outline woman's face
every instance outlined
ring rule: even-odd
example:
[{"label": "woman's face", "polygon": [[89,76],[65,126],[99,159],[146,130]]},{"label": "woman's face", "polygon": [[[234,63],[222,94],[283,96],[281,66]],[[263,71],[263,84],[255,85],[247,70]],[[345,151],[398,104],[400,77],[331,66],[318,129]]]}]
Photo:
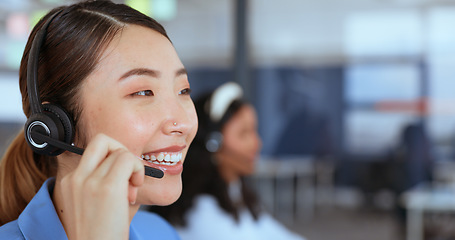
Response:
[{"label": "woman's face", "polygon": [[219,164],[222,169],[220,170],[228,174],[228,175],[238,177],[252,174],[255,169],[255,162],[258,153],[261,147],[261,141],[257,131],[257,120],[256,113],[253,107],[249,105],[243,105],[232,117],[225,125],[222,130],[223,138],[223,143],[219,153]]},{"label": "woman's face", "polygon": [[[137,203],[143,204],[166,205],[175,201],[180,195],[182,186],[181,181],[182,165],[188,149],[197,131],[197,117],[192,100],[189,95],[189,84],[184,67],[169,40],[157,32],[147,28],[135,25],[129,25],[111,42],[103,54],[97,67],[84,83],[81,90],[82,102],[82,112],[79,133],[83,134],[82,139],[87,142],[98,133],[103,133],[117,140],[127,147],[132,153],[149,161],[143,161],[145,165],[161,169],[165,173],[162,179],[146,177],[143,186],[138,190]],[[158,164],[153,159],[163,160],[164,157],[165,164]]]}]

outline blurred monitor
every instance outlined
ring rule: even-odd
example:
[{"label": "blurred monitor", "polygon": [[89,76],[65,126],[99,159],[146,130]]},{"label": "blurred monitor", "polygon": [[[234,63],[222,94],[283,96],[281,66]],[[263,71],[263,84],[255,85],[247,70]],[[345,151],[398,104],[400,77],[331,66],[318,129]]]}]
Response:
[{"label": "blurred monitor", "polygon": [[[418,66],[411,63],[405,63],[399,64],[393,63],[376,63],[374,64],[357,64],[348,66],[345,72],[345,102],[348,104],[345,112],[345,133],[344,146],[345,152],[350,154],[373,155],[380,155],[385,153],[397,144],[402,130],[408,123],[416,121],[418,115],[412,109],[407,109],[405,103],[411,106],[419,100],[420,90],[419,71]],[[383,103],[387,103],[390,109],[382,107]]]}]

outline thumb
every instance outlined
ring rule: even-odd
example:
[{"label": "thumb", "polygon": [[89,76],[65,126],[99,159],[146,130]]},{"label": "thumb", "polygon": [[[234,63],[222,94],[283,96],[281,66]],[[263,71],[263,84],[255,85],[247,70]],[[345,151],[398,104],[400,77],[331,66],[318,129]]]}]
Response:
[{"label": "thumb", "polygon": [[129,180],[128,195],[128,199],[130,203],[134,205],[136,201],[138,189],[143,184],[145,176],[144,173],[144,166],[142,163],[142,158],[137,157],[137,164],[136,162],[134,171]]},{"label": "thumb", "polygon": [[128,200],[131,205],[135,205],[137,197],[138,187],[134,186],[130,184],[129,183],[128,194]]}]

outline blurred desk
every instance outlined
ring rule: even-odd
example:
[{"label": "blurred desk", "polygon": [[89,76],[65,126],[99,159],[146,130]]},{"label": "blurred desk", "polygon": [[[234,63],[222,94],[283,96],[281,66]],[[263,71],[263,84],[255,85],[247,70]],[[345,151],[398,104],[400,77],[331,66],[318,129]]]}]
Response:
[{"label": "blurred desk", "polygon": [[291,157],[269,158],[262,158],[258,161],[255,174],[253,176],[258,193],[261,198],[260,200],[274,216],[291,224],[296,218],[303,219],[311,219],[313,215],[315,202],[314,185],[314,181],[315,169],[313,157],[299,156]]},{"label": "blurred desk", "polygon": [[403,204],[407,210],[407,223],[406,236],[407,240],[423,240],[424,227],[423,220],[424,212],[436,212],[455,211],[455,185],[451,184],[434,184],[424,183],[426,184],[421,184],[414,188],[404,193],[402,197]]}]

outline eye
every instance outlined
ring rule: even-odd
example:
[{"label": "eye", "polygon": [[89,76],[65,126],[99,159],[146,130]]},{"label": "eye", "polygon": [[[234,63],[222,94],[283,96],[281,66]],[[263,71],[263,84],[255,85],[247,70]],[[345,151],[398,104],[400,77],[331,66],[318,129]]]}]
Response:
[{"label": "eye", "polygon": [[192,90],[190,88],[186,88],[182,90],[178,93],[181,95],[190,95]]},{"label": "eye", "polygon": [[144,90],[136,92],[130,95],[134,96],[154,96],[154,94],[152,90]]}]

